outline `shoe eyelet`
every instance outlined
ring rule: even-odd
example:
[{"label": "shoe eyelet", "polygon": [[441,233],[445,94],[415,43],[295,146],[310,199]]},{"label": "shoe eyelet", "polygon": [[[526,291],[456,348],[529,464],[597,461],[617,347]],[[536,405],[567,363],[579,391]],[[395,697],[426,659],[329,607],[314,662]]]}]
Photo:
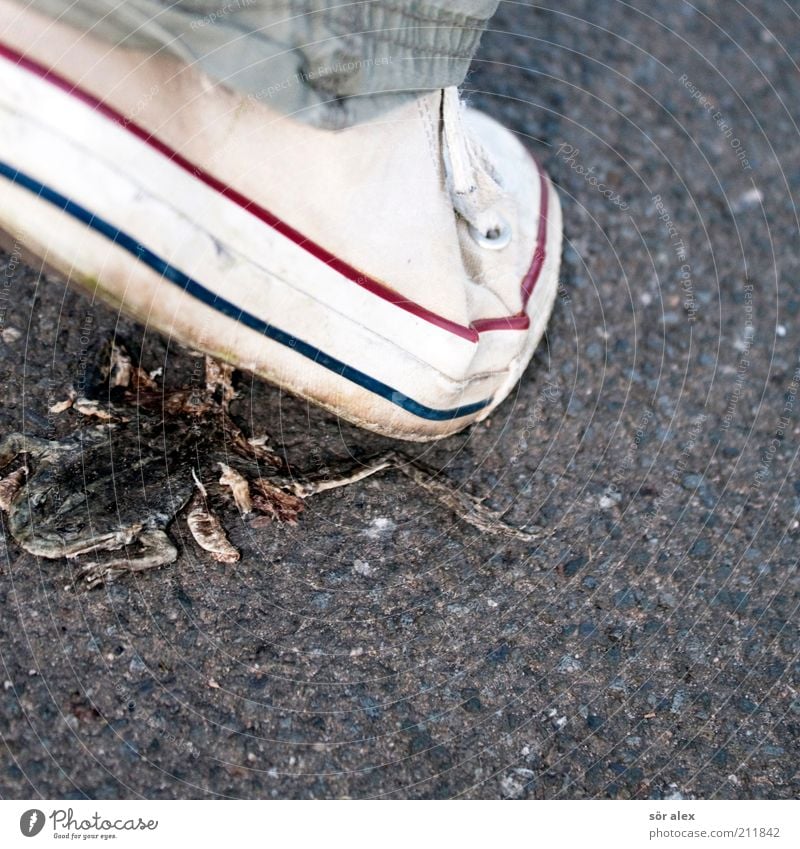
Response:
[{"label": "shoe eyelet", "polygon": [[492,250],[500,250],[506,247],[510,243],[512,236],[511,228],[504,218],[500,218],[498,226],[485,233],[481,232],[471,224],[469,226],[469,232],[472,238],[480,248]]}]

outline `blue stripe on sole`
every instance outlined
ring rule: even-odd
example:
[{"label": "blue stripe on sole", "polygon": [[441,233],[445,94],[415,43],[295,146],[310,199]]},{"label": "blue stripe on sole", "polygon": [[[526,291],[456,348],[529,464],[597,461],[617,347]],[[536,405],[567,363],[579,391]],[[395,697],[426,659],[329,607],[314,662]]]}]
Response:
[{"label": "blue stripe on sole", "polygon": [[164,279],[182,288],[186,293],[222,314],[289,348],[317,364],[420,418],[433,421],[449,421],[473,414],[491,404],[492,398],[446,410],[429,407],[410,398],[386,384],[328,354],[312,345],[240,308],[209,290],[197,281],[164,260],[130,236],[71,200],[1,161],[0,176],[31,192],[115,243],[155,271]]}]

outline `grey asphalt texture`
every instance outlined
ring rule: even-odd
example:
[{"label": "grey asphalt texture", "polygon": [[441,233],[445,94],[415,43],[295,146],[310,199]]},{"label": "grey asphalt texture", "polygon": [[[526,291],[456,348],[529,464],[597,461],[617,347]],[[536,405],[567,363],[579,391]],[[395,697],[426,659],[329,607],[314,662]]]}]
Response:
[{"label": "grey asphalt texture", "polygon": [[[0,793],[3,797],[198,798],[790,798],[798,794],[798,514],[800,245],[794,194],[800,182],[797,106],[800,4],[768,1],[665,3],[563,0],[557,10],[503,3],[466,84],[472,101],[518,131],[557,181],[564,207],[566,241],[559,299],[547,335],[519,387],[486,424],[416,452],[451,482],[544,534],[537,546],[487,537],[461,522],[395,472],[313,500],[299,526],[253,529],[231,509],[224,517],[244,558],[235,568],[214,563],[174,524],[182,555],[175,565],[76,593],[66,561],[41,561],[0,537]],[[0,261],[10,294],[0,344],[0,431],[47,432],[49,403],[64,396],[89,337],[122,335],[176,386],[196,362],[175,346],[5,254]],[[233,412],[252,433],[269,432],[299,469],[370,453],[391,444],[244,376]],[[68,413],[54,424],[63,433],[77,424]]]}]

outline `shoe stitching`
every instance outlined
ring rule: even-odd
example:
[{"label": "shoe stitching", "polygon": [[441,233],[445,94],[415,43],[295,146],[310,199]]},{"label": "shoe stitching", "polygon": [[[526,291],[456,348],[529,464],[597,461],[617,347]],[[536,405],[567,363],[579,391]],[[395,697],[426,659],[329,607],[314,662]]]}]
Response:
[{"label": "shoe stitching", "polygon": [[439,148],[436,140],[438,125],[438,118],[434,116],[433,111],[430,107],[429,97],[421,97],[416,100],[417,107],[422,123],[431,158],[437,173],[437,177],[441,180],[441,160]]}]

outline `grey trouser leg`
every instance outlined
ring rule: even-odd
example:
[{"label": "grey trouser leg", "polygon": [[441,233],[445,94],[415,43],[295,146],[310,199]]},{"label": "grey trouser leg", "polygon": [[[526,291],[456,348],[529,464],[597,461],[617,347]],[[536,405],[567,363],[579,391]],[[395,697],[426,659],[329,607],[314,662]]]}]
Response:
[{"label": "grey trouser leg", "polygon": [[198,64],[208,75],[285,113],[327,127],[342,127],[370,117],[417,92],[462,83],[482,32],[500,0],[293,0],[181,0],[169,3],[158,0],[21,0],[26,4],[111,42],[153,52],[164,50],[188,62]]}]

